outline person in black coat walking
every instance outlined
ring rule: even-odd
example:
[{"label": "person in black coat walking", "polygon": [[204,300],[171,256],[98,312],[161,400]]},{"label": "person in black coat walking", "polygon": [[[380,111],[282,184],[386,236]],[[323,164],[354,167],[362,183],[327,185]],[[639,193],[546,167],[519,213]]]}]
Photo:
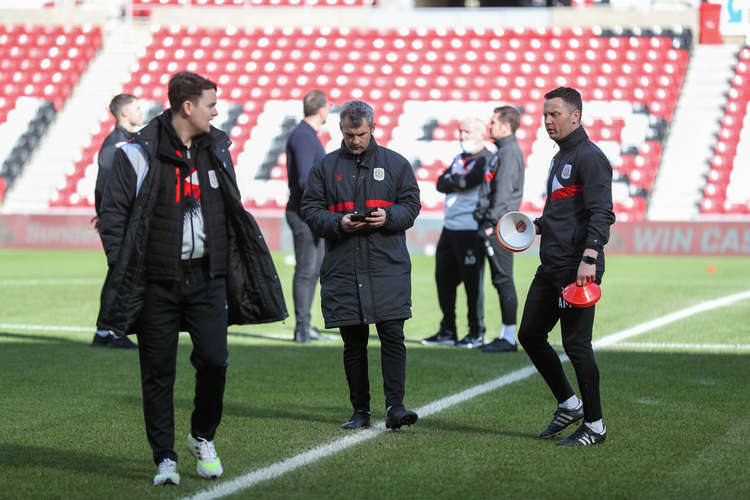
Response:
[{"label": "person in black coat walking", "polygon": [[242,207],[229,152],[229,137],[209,124],[216,115],[216,84],[194,73],[179,72],[170,79],[168,93],[171,108],[153,120],[115,153],[115,164],[103,197],[100,219],[100,232],[110,268],[103,289],[98,323],[99,328],[138,335],[144,413],[147,437],[158,469],[153,484],[179,484],[174,438],[173,393],[179,330],[187,330],[194,346],[190,359],[196,371],[195,396],[187,447],[197,461],[196,470],[202,478],[217,478],[224,471],[213,442],[222,414],[227,367],[227,328],[229,324],[277,321],[287,316],[279,279],[255,221]]},{"label": "person in black coat walking", "polygon": [[[110,102],[109,109],[116,121],[116,125],[103,141],[98,154],[98,168],[95,189],[95,206],[96,216],[94,220],[98,222],[103,192],[114,165],[114,158],[116,149],[130,141],[138,127],[142,126],[144,115],[137,97],[131,94],[118,94]],[[90,345],[91,347],[138,348],[126,335],[116,335],[107,330],[97,329]]]},{"label": "person in black coat walking", "polygon": [[98,216],[100,211],[103,192],[110,174],[114,165],[114,158],[116,149],[130,141],[137,129],[143,125],[144,113],[137,97],[131,94],[118,94],[110,102],[109,109],[116,121],[115,127],[103,141],[98,154],[98,168],[95,189],[95,209]]},{"label": "person in black coat walking", "polygon": [[[584,421],[577,430],[556,444],[568,446],[596,445],[605,441],[606,429],[603,422],[599,388],[599,373],[591,343],[595,306],[574,308],[563,299],[561,293],[564,286],[574,282],[581,286],[593,282],[600,283],[604,272],[604,246],[608,241],[611,225],[615,221],[612,199],[612,168],[606,156],[588,137],[581,124],[582,102],[580,93],[576,89],[560,87],[545,95],[544,122],[548,134],[560,148],[550,166],[547,183],[547,199],[541,216],[534,221],[536,232],[541,235],[540,252],[541,263],[529,288],[518,336],[520,342],[556,398],[558,405],[551,423],[538,435],[540,439],[551,439],[573,424]],[[581,400],[576,396],[564,372],[560,359],[548,341],[548,334],[560,320],[563,347],[573,366],[581,393]],[[519,223],[521,232],[526,224]]]},{"label": "person in black coat walking", "polygon": [[363,101],[351,101],[344,104],[340,112],[340,126],[343,136],[341,148],[329,154],[311,171],[302,201],[302,216],[315,234],[326,239],[326,252],[321,271],[321,302],[326,328],[339,327],[344,343],[344,363],[354,414],[342,427],[349,429],[369,426],[371,420],[367,352],[369,324],[375,323],[381,343],[382,365],[387,412],[386,427],[395,428],[416,423],[417,413],[404,409],[405,366],[404,321],[411,316],[411,261],[406,245],[405,230],[412,226],[420,210],[419,189],[411,166],[404,157],[377,144],[372,135],[375,126],[373,108]]}]

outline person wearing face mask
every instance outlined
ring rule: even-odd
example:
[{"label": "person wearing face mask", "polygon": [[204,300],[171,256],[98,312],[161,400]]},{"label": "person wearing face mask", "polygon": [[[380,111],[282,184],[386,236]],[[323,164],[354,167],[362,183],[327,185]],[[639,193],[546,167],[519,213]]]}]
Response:
[{"label": "person wearing face mask", "polygon": [[485,181],[480,189],[479,201],[474,212],[474,217],[479,227],[479,237],[483,240],[490,266],[492,283],[498,294],[501,314],[502,328],[500,335],[495,340],[480,347],[483,352],[510,352],[517,351],[515,336],[516,317],[518,304],[513,277],[513,253],[500,246],[495,236],[495,228],[500,218],[508,212],[518,210],[522,199],[524,180],[524,158],[516,139],[515,133],[520,124],[520,111],[513,106],[502,106],[494,109],[490,127],[490,134],[498,149],[489,162],[485,177]]},{"label": "person wearing face mask", "polygon": [[[444,225],[436,248],[435,259],[435,274],[439,304],[443,315],[438,332],[422,341],[424,345],[456,345],[469,348],[481,345],[485,328],[483,318],[483,282],[484,254],[482,242],[476,235],[478,226],[472,215],[478,201],[480,188],[491,153],[484,145],[483,137],[485,126],[482,120],[471,117],[461,121],[459,127],[460,145],[462,152],[454,157],[450,165],[437,179],[437,191],[446,194],[444,205]],[[468,334],[458,342],[455,313],[457,288],[463,281],[467,302]]]},{"label": "person wearing face mask", "polygon": [[372,135],[375,128],[373,109],[368,103],[356,100],[345,103],[341,108],[339,125],[343,136],[341,147],[325,156],[310,172],[301,205],[302,215],[314,234],[325,239],[326,250],[320,273],[322,310],[326,328],[339,327],[344,346],[344,364],[350,399],[354,412],[349,420],[342,425],[345,430],[371,426],[370,397],[367,354],[369,325],[374,323],[381,343],[381,362],[386,410],[385,428],[395,429],[416,423],[419,415],[404,408],[406,368],[406,351],[404,341],[404,323],[411,315],[411,262],[406,243],[405,231],[412,226],[421,208],[418,185],[410,164],[403,156],[377,144]]}]

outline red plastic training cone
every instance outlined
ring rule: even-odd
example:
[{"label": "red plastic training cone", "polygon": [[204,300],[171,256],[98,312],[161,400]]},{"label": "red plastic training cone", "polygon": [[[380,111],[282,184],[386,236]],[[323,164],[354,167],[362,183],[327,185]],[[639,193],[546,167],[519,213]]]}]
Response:
[{"label": "red plastic training cone", "polygon": [[598,284],[591,282],[583,286],[579,286],[574,282],[564,287],[562,295],[564,300],[575,307],[583,308],[588,307],[596,303],[601,298],[601,289]]}]

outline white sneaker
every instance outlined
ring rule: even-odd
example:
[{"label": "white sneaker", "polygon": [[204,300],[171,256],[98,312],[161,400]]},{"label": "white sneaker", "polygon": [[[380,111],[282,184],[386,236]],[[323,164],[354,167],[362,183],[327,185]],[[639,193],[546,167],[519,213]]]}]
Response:
[{"label": "white sneaker", "polygon": [[174,460],[167,458],[158,463],[158,471],[154,478],[154,485],[161,485],[170,484],[179,485],[180,481],[180,477],[177,471],[177,464]]},{"label": "white sneaker", "polygon": [[196,471],[202,477],[208,479],[214,479],[222,476],[223,470],[220,459],[217,455],[213,441],[208,441],[202,438],[193,438],[190,433],[187,438],[187,446],[192,455],[196,458],[197,462]]}]

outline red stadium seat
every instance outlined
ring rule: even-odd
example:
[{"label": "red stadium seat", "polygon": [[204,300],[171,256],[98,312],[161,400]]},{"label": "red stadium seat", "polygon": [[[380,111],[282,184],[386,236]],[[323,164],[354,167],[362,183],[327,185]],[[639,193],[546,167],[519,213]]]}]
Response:
[{"label": "red stadium seat", "polygon": [[[614,100],[645,104],[655,114],[669,120],[677,98],[675,90],[681,84],[688,55],[686,50],[673,50],[670,37],[599,37],[592,29],[566,28],[543,29],[385,28],[219,28],[164,26],[154,30],[152,42],[141,59],[125,89],[162,103],[166,99],[164,78],[179,68],[189,67],[219,82],[221,99],[241,103],[251,101],[253,107],[231,131],[233,156],[240,155],[267,100],[298,100],[309,88],[322,88],[336,104],[357,96],[371,102],[384,123],[378,126],[379,139],[389,140],[407,101],[444,100],[513,103],[524,107],[524,137],[518,141],[528,155],[536,138],[544,92],[558,85],[579,85],[588,100]],[[652,152],[641,151],[641,164],[623,169],[634,174],[633,182],[649,191],[662,149],[651,146]],[[620,141],[623,122],[590,124],[589,128],[595,140]],[[0,58],[0,67],[24,60],[22,48],[16,48],[15,54]],[[645,206],[635,202],[626,210],[633,217],[642,217]],[[24,90],[14,82],[0,81],[16,93]],[[136,2],[136,6],[153,8],[159,0]],[[33,38],[28,45],[36,48],[47,40]],[[366,0],[355,2],[338,1],[338,5],[369,4]],[[49,77],[39,74],[33,85],[43,84]],[[215,6],[215,0],[203,0],[201,5]],[[271,0],[258,0],[254,5],[269,5]],[[275,5],[294,5],[293,0],[286,0]],[[318,6],[335,4],[324,0],[318,1]],[[39,72],[38,64],[30,73]],[[65,35],[73,41],[77,35]]]}]

